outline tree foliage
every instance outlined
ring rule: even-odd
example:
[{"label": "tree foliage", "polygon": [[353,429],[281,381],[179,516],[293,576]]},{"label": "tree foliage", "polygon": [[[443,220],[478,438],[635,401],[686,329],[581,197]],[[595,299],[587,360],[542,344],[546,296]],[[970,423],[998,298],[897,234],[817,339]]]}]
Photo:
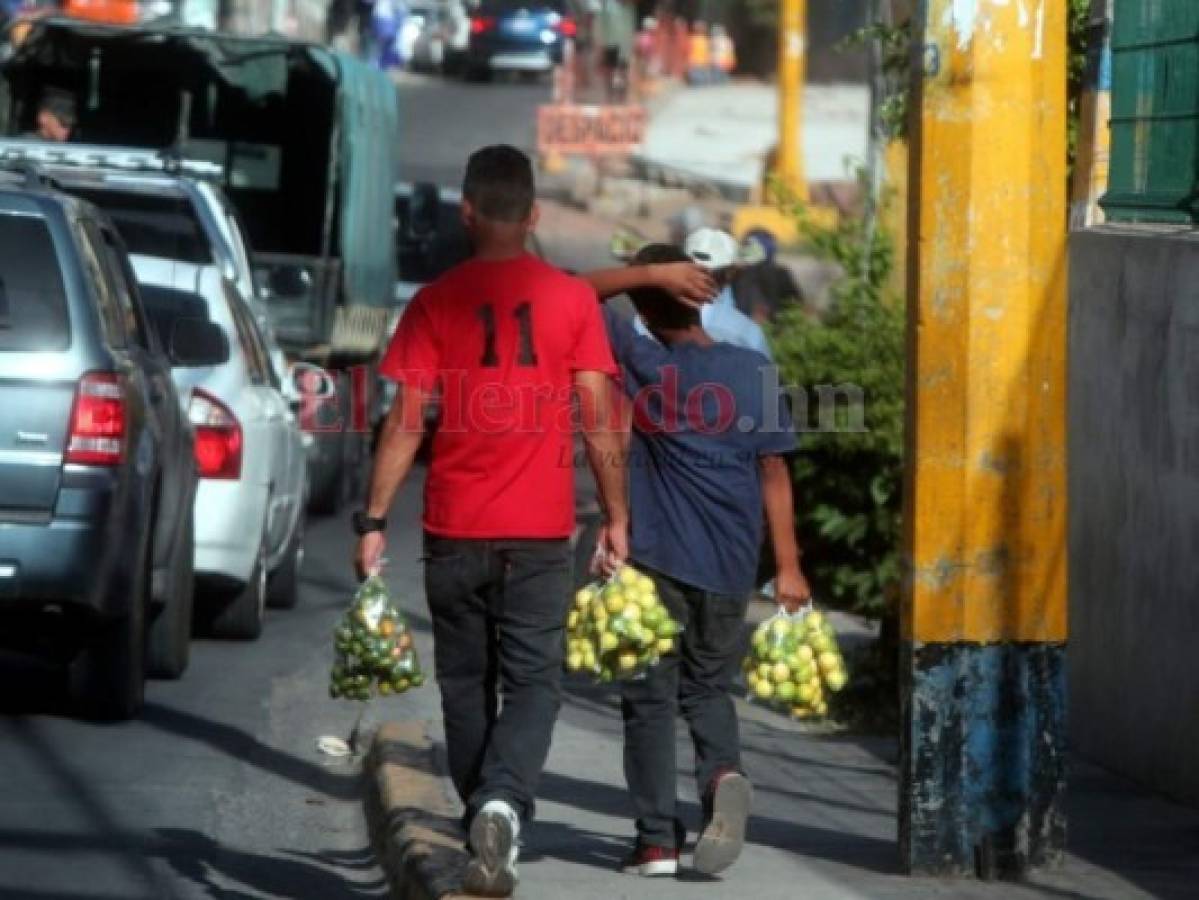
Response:
[{"label": "tree foliage", "polygon": [[[802,387],[808,400],[807,420],[799,423],[802,447],[792,467],[797,496],[797,526],[805,552],[805,568],[820,598],[865,615],[881,615],[898,584],[904,417],[904,309],[899,297],[885,297],[885,286],[894,264],[895,244],[886,234],[871,234],[868,215],[845,216],[835,228],[824,229],[810,223],[802,207],[793,205],[804,235],[814,254],[837,263],[845,275],[834,285],[832,307],[820,320],[797,308],[782,314],[774,328],[772,346],[786,383]],[[855,423],[854,412],[840,405],[832,418],[837,427],[822,431],[821,420],[828,422],[828,410],[821,408],[821,387],[852,385],[861,393],[863,430],[848,430]]]}]

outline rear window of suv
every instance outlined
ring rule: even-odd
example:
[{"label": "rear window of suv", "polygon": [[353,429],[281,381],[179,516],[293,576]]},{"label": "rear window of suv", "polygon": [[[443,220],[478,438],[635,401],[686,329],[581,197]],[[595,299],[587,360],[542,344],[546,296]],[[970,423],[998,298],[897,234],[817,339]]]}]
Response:
[{"label": "rear window of suv", "polygon": [[80,188],[72,186],[69,192],[89,201],[109,215],[130,253],[168,259],[199,265],[211,264],[213,260],[208,238],[191,202],[184,197],[155,195],[132,191]]},{"label": "rear window of suv", "polygon": [[44,220],[32,216],[0,214],[0,345],[0,352],[61,351],[70,347],[69,315],[64,283],[51,233]]}]

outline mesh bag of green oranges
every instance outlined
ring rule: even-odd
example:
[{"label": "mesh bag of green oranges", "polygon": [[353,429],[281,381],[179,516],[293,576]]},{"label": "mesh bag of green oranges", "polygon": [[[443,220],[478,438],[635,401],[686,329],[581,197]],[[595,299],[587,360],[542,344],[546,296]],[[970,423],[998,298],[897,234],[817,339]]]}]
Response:
[{"label": "mesh bag of green oranges", "polygon": [[569,672],[586,674],[603,683],[636,678],[658,663],[663,655],[674,652],[681,629],[661,601],[651,578],[626,565],[606,580],[594,582],[578,591],[566,622],[566,667]]},{"label": "mesh bag of green oranges", "polygon": [[825,717],[828,711],[828,695],[844,688],[848,677],[832,626],[821,612],[810,606],[792,615],[782,609],[758,626],[753,635],[750,652],[742,664],[750,699],[800,719]]},{"label": "mesh bag of green oranges", "polygon": [[360,585],[350,606],[343,615],[334,632],[335,660],[330,673],[330,697],[366,701],[376,694],[383,696],[403,693],[424,683],[424,677],[410,628],[403,614],[394,604],[382,579],[373,575]]}]

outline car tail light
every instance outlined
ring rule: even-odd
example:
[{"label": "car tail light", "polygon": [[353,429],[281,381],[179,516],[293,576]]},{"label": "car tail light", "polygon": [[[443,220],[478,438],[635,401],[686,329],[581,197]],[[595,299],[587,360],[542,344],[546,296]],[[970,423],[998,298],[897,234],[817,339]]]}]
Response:
[{"label": "car tail light", "polygon": [[471,19],[470,27],[471,33],[476,35],[485,33],[494,29],[496,25],[496,21],[494,17],[486,16],[476,16]]},{"label": "car tail light", "polygon": [[195,434],[194,446],[198,475],[203,478],[237,480],[241,475],[243,436],[241,425],[228,407],[203,389],[194,389],[189,406],[189,419],[193,426]]},{"label": "car tail light", "polygon": [[577,23],[573,18],[563,17],[557,25],[557,29],[560,35],[567,38],[574,38],[577,34]]},{"label": "car tail light", "polygon": [[65,461],[73,464],[105,466],[119,464],[123,459],[126,428],[126,412],[124,390],[119,376],[113,373],[87,373],[80,379],[73,404]]}]

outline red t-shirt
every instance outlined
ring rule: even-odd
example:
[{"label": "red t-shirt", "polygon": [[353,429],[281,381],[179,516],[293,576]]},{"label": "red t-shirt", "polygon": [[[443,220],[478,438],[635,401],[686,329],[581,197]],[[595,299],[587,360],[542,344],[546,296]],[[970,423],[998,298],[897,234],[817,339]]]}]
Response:
[{"label": "red t-shirt", "polygon": [[569,537],[574,527],[572,416],[573,372],[588,371],[618,374],[596,296],[591,287],[528,254],[504,261],[470,260],[420,290],[405,312],[379,369],[383,376],[441,396],[441,414],[425,489],[424,527],[430,532],[447,537],[492,539]]}]

